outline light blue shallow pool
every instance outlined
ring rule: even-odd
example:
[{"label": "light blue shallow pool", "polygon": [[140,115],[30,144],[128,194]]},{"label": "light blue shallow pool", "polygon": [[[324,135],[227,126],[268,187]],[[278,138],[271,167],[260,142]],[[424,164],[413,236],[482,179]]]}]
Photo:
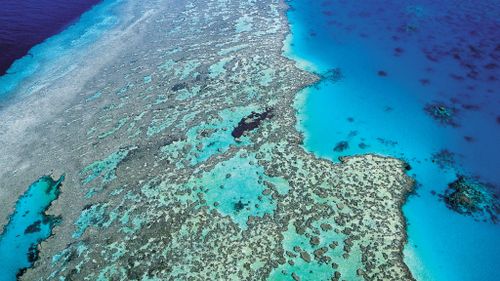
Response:
[{"label": "light blue shallow pool", "polygon": [[42,241],[46,239],[51,235],[53,226],[58,220],[58,218],[47,216],[44,212],[59,195],[60,191],[59,187],[64,179],[64,176],[57,180],[53,180],[50,176],[45,176],[35,181],[20,198],[16,204],[15,211],[11,216],[9,222],[5,227],[0,237],[0,281],[7,281],[16,280],[16,275],[22,270],[31,266],[38,254],[37,246]]}]

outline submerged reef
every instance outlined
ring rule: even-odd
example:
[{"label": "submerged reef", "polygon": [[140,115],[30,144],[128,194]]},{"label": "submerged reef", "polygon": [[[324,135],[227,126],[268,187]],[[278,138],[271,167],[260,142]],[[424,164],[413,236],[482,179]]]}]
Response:
[{"label": "submerged reef", "polygon": [[335,83],[341,81],[344,77],[344,76],[341,69],[339,68],[332,68],[334,69],[330,69],[324,73],[320,75],[323,81],[329,81],[333,83]]},{"label": "submerged reef", "polygon": [[349,148],[349,143],[346,141],[341,141],[339,142],[338,142],[335,146],[333,150],[337,152],[341,152]]},{"label": "submerged reef", "polygon": [[[405,172],[405,164],[397,159],[373,155],[344,157],[336,164],[305,152],[301,146],[303,138],[295,128],[296,118],[292,105],[299,90],[318,81],[318,76],[298,69],[294,62],[282,56],[283,42],[289,31],[285,15],[286,5],[280,0],[235,1],[159,0],[132,1],[124,0],[117,11],[122,21],[86,51],[76,52],[69,62],[78,61],[78,67],[60,68],[65,79],[51,80],[30,97],[0,111],[0,130],[6,132],[0,147],[0,186],[17,186],[17,180],[4,176],[13,173],[18,179],[50,169],[67,171],[67,187],[48,212],[64,217],[49,240],[44,241],[36,264],[21,276],[23,280],[414,280],[401,256],[406,239],[405,221],[401,209],[414,184]],[[46,110],[33,112],[29,109],[55,103]],[[333,72],[330,76],[337,79],[339,73]],[[14,195],[20,187],[7,192]]]},{"label": "submerged reef", "polygon": [[427,104],[424,109],[432,118],[444,125],[446,125],[454,127],[458,127],[459,125],[456,120],[456,116],[459,110],[454,107],[448,106],[443,103],[434,103],[432,104]]},{"label": "submerged reef", "polygon": [[454,168],[457,164],[456,157],[454,153],[446,149],[443,149],[439,151],[433,154],[432,153],[431,161],[437,165],[442,169],[450,168]]},{"label": "submerged reef", "polygon": [[469,177],[459,175],[456,180],[449,184],[447,189],[443,197],[447,207],[458,213],[471,216],[476,220],[481,221],[486,221],[488,220],[496,224],[498,219],[497,217],[500,212],[500,204],[497,195],[493,193],[493,188],[486,184],[480,182],[476,179]]}]

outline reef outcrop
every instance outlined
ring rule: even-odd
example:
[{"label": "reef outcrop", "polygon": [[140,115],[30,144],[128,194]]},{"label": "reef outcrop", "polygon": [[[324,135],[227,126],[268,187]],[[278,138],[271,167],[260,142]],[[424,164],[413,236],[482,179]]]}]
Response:
[{"label": "reef outcrop", "polygon": [[443,103],[437,102],[438,103],[431,104],[427,104],[424,109],[430,116],[441,124],[453,127],[458,127],[459,125],[456,120],[456,116],[458,113],[458,109],[454,107],[450,106],[447,105]]},{"label": "reef outcrop", "polygon": [[459,213],[474,217],[474,219],[482,221],[489,221],[493,223],[497,223],[498,219],[497,217],[500,212],[500,205],[497,196],[492,192],[493,188],[486,184],[480,182],[476,179],[469,177],[459,175],[456,180],[449,184],[447,189],[443,197],[447,207]]}]

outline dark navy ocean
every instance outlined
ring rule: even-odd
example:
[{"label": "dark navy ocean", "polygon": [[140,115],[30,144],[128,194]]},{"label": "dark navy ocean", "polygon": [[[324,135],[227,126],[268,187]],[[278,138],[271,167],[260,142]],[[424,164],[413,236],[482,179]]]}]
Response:
[{"label": "dark navy ocean", "polygon": [[304,132],[306,150],[336,162],[339,156],[369,153],[374,153],[402,158],[412,167],[408,173],[417,180],[416,194],[410,196],[403,210],[408,223],[408,243],[404,252],[406,261],[417,280],[498,280],[500,273],[498,265],[500,228],[497,223],[495,206],[482,217],[455,212],[445,194],[451,194],[447,188],[460,186],[460,175],[486,187],[491,197],[498,196],[500,179],[500,4],[496,0],[474,1],[421,0],[417,1],[318,1],[292,0],[288,15],[292,33],[285,47],[285,55],[297,61],[300,67],[318,73],[324,78],[320,83],[304,90],[297,98],[296,107],[299,114],[298,129]]}]

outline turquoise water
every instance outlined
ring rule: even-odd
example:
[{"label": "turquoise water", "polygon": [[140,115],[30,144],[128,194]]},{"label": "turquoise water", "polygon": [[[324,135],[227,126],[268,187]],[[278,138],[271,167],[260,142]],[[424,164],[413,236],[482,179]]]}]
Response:
[{"label": "turquoise water", "polygon": [[201,187],[200,193],[202,194],[207,206],[215,209],[224,216],[230,216],[232,220],[238,224],[240,228],[246,229],[249,216],[258,217],[262,217],[266,214],[272,215],[276,208],[276,204],[269,193],[264,192],[267,188],[266,182],[274,185],[279,192],[287,193],[288,189],[288,182],[281,178],[274,178],[266,176],[262,167],[257,164],[257,160],[253,154],[249,154],[244,150],[232,158],[216,166],[209,172],[204,174],[198,179],[188,184],[191,187]]},{"label": "turquoise water", "polygon": [[22,270],[31,266],[33,262],[37,257],[37,247],[40,242],[46,239],[51,235],[53,226],[59,219],[45,215],[45,211],[59,195],[60,191],[59,187],[64,179],[64,176],[57,180],[53,180],[50,176],[44,176],[34,182],[20,198],[16,204],[14,212],[0,237],[0,281],[9,281],[16,280],[16,275]]},{"label": "turquoise water", "polygon": [[[65,29],[60,33],[50,37],[41,43],[31,48],[27,55],[15,61],[7,71],[7,74],[0,76],[0,99],[5,98],[18,87],[21,83],[35,74],[44,71],[59,71],[61,76],[66,69],[61,69],[61,65],[56,64],[61,60],[69,57],[76,49],[81,50],[94,41],[105,31],[116,25],[118,19],[112,11],[121,0],[105,0],[83,14],[76,22]],[[28,94],[34,89],[28,89],[24,94]],[[50,79],[56,79],[57,77],[51,75]],[[64,64],[64,68],[72,67]]]},{"label": "turquoise water", "polygon": [[[497,280],[500,270],[496,265],[500,254],[498,242],[500,227],[488,222],[475,222],[472,217],[460,215],[449,210],[437,195],[442,194],[449,183],[456,179],[457,173],[475,176],[495,186],[498,194],[500,155],[497,145],[500,141],[498,91],[500,87],[497,64],[500,57],[498,41],[499,7],[492,1],[483,1],[479,4],[448,5],[450,1],[385,1],[383,5],[377,1],[364,1],[357,4],[350,1],[318,1],[292,0],[288,15],[291,25],[292,35],[284,48],[286,55],[297,61],[299,66],[324,76],[321,82],[302,91],[297,98],[296,107],[299,113],[298,129],[305,133],[305,148],[319,156],[336,161],[339,156],[367,153],[377,153],[403,158],[411,165],[410,175],[415,177],[418,183],[417,196],[411,196],[403,210],[408,222],[409,242],[405,250],[405,260],[418,280]],[[453,153],[454,162],[442,165],[432,156],[444,150]],[[424,109],[443,106],[449,115],[441,120]]]}]

